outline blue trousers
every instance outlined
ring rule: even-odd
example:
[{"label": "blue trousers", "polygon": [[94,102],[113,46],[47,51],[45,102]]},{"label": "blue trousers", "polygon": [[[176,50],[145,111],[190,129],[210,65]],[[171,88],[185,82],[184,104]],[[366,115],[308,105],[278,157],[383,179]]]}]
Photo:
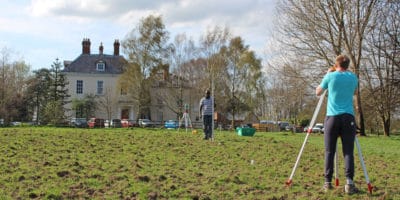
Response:
[{"label": "blue trousers", "polygon": [[203,115],[203,128],[205,136],[205,139],[208,139],[212,137],[212,115]]},{"label": "blue trousers", "polygon": [[345,175],[347,179],[353,180],[354,174],[354,145],[356,132],[356,128],[355,119],[353,115],[349,114],[343,114],[335,116],[328,116],[325,118],[324,131],[325,155],[325,182],[331,182],[334,170],[334,158],[336,150],[337,141],[339,137],[341,138],[343,155],[344,157],[345,171]]}]

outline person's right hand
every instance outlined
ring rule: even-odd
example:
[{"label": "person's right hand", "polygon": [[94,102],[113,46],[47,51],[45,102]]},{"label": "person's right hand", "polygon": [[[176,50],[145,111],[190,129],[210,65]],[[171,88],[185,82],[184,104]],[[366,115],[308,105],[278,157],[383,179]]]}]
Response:
[{"label": "person's right hand", "polygon": [[333,66],[329,68],[327,72],[327,73],[336,71],[336,70],[335,66]]}]

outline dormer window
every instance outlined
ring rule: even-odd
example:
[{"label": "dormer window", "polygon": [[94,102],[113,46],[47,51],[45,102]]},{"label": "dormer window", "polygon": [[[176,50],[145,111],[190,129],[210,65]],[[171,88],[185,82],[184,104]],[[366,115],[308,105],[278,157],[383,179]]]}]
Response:
[{"label": "dormer window", "polygon": [[100,62],[96,64],[96,70],[99,71],[105,71],[105,63],[104,62]]}]

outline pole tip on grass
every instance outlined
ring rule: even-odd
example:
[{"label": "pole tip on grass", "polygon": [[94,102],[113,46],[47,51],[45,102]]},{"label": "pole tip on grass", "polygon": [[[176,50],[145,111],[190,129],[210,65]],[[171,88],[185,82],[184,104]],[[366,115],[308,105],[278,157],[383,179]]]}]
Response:
[{"label": "pole tip on grass", "polygon": [[292,183],[292,180],[290,179],[286,181],[286,186],[290,187]]},{"label": "pole tip on grass", "polygon": [[368,189],[370,194],[372,194],[373,188],[374,187],[370,184],[372,183],[368,183]]},{"label": "pole tip on grass", "polygon": [[339,179],[335,179],[335,186],[338,187],[339,185]]}]

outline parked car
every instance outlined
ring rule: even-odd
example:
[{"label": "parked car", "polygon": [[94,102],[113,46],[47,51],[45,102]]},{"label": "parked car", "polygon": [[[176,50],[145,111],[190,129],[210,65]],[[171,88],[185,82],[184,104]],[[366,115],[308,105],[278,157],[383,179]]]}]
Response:
[{"label": "parked car", "polygon": [[68,124],[72,127],[81,128],[87,128],[88,126],[88,124],[86,118],[73,118],[70,120],[70,124]]},{"label": "parked car", "polygon": [[287,128],[285,127],[290,125],[289,122],[278,122],[279,127],[280,131],[283,131]]},{"label": "parked car", "polygon": [[134,127],[136,126],[136,122],[135,120],[123,119],[121,121],[122,127],[126,128],[130,127]]},{"label": "parked car", "polygon": [[286,126],[285,129],[287,131],[293,131],[293,127],[294,128],[296,127],[292,124],[290,124]]},{"label": "parked car", "polygon": [[11,122],[11,125],[14,126],[21,126],[22,124],[22,123],[18,121],[15,121]]},{"label": "parked car", "polygon": [[323,133],[324,132],[324,128],[322,123],[318,123],[312,128],[312,132],[315,133]]},{"label": "parked car", "polygon": [[152,120],[146,119],[139,119],[138,122],[140,127],[153,127],[155,125],[154,122],[150,121]]},{"label": "parked car", "polygon": [[104,123],[105,128],[109,128],[110,126],[110,121],[109,120],[105,120]]},{"label": "parked car", "polygon": [[90,120],[88,122],[88,127],[91,128],[104,128],[105,126],[104,124],[105,120],[100,118],[90,118]]},{"label": "parked car", "polygon": [[[312,133],[322,133],[324,132],[324,128],[322,123],[318,123],[311,129],[312,131]],[[304,132],[307,132],[309,127],[304,127]]]},{"label": "parked car", "polygon": [[121,128],[122,126],[121,120],[119,119],[112,119],[110,125],[110,127],[115,128]]},{"label": "parked car", "polygon": [[258,123],[262,124],[276,124],[276,122],[275,121],[267,120],[260,120],[261,121]]},{"label": "parked car", "polygon": [[177,121],[173,120],[169,120],[165,122],[164,127],[168,129],[175,129],[179,127],[177,126],[179,126]]}]

